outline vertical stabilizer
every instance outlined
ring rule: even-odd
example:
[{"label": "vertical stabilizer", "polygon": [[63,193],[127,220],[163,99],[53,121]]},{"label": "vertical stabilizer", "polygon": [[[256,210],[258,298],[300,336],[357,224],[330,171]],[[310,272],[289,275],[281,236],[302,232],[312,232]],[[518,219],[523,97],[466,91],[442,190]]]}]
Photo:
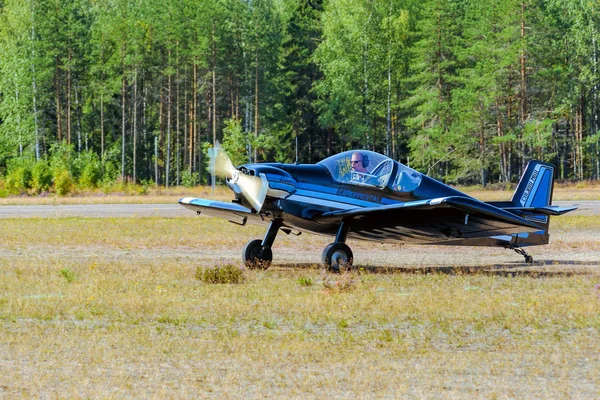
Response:
[{"label": "vertical stabilizer", "polygon": [[532,159],[528,164],[524,172],[514,193],[511,201],[515,207],[521,207],[525,208],[534,207],[545,207],[551,204],[552,200],[553,182],[554,167],[550,164],[540,162]]},{"label": "vertical stabilizer", "polygon": [[549,240],[549,231],[550,215],[546,213],[527,209],[542,208],[549,206],[552,202],[554,167],[550,164],[545,163],[535,160],[531,160],[528,164],[513,195],[511,202],[514,208],[521,209],[520,215],[524,218],[539,225],[543,229],[537,232],[518,234],[513,237],[512,244],[515,246],[527,246],[532,245],[547,244]]}]

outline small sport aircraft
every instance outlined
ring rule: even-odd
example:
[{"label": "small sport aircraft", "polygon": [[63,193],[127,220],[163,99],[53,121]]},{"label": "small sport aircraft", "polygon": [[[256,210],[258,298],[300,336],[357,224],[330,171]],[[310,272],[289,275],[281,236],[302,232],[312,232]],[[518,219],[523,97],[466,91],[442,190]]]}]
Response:
[{"label": "small sport aircraft", "polygon": [[529,162],[510,201],[496,202],[482,202],[383,155],[367,150],[341,152],[314,164],[255,163],[234,167],[224,152],[219,151],[212,161],[215,173],[223,177],[235,196],[231,203],[187,197],[178,200],[181,205],[200,214],[223,218],[241,226],[250,223],[268,226],[265,237],[248,242],[243,250],[243,261],[250,268],[268,268],[272,260],[272,246],[279,231],[297,234],[307,231],[336,238],[322,251],[322,263],[332,271],[351,267],[354,259],[353,252],[345,241],[350,238],[383,243],[478,246],[491,246],[511,249],[524,256],[527,263],[533,263],[533,258],[524,251],[522,247],[548,244],[550,216],[563,214],[578,208],[551,206],[554,166],[538,161]]}]

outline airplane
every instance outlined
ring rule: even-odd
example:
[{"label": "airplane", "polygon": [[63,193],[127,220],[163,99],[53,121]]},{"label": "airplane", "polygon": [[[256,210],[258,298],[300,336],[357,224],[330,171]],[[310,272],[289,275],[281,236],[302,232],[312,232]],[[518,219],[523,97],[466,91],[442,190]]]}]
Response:
[{"label": "airplane", "polygon": [[273,257],[272,246],[279,232],[299,234],[309,232],[336,238],[322,252],[321,261],[332,273],[351,268],[354,261],[353,252],[346,243],[348,238],[384,243],[431,245],[489,246],[511,249],[524,256],[526,264],[534,261],[523,247],[548,244],[550,216],[561,215],[574,210],[577,206],[563,207],[552,205],[554,167],[550,164],[534,160],[529,162],[510,201],[483,202],[388,157],[369,150],[350,150],[331,156],[315,164],[252,163],[234,167],[225,153],[219,149],[211,160],[213,172],[225,178],[226,185],[233,191],[234,198],[231,203],[190,197],[180,198],[179,204],[200,214],[223,218],[242,227],[248,223],[268,226],[264,238],[249,241],[243,249],[242,258],[247,268],[266,269],[271,265]]}]

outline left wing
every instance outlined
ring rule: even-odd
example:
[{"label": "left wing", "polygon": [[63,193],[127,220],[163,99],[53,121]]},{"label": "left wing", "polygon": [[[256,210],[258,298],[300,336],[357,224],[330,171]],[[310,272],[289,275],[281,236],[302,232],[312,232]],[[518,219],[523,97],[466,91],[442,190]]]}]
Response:
[{"label": "left wing", "polygon": [[351,225],[351,235],[366,239],[381,241],[399,241],[419,243],[488,237],[495,235],[538,231],[544,229],[535,223],[514,214],[472,198],[459,196],[450,196],[441,198],[416,201],[378,207],[360,208],[330,212],[315,217],[315,221],[324,225],[338,224],[342,221],[349,221]]},{"label": "left wing", "polygon": [[191,210],[195,211],[199,214],[226,219],[234,223],[245,225],[248,220],[262,220],[258,215],[250,210],[238,204],[190,197],[186,197],[179,200],[179,204]]}]

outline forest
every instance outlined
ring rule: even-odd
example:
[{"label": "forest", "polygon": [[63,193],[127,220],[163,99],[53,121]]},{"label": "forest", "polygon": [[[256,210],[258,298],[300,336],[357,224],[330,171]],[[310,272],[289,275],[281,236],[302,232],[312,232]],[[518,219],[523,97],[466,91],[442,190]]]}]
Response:
[{"label": "forest", "polygon": [[516,181],[527,161],[534,158],[555,164],[557,179],[579,181],[600,178],[600,146],[598,46],[600,17],[596,0],[63,0],[0,0],[0,193],[69,192],[71,187],[92,188],[115,182],[165,186],[209,183],[208,150],[220,143],[236,163],[267,161],[313,163],[340,151],[363,148],[380,152],[438,179],[455,184],[509,184]]}]

